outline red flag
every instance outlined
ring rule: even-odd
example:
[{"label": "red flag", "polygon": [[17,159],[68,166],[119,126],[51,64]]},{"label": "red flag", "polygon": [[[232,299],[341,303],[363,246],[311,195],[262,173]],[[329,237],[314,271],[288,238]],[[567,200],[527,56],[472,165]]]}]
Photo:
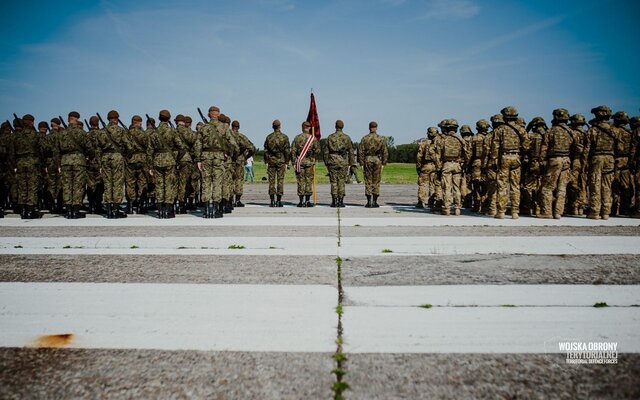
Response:
[{"label": "red flag", "polygon": [[320,140],[321,136],[320,128],[320,124],[317,111],[314,94],[311,92],[310,106],[308,115],[307,120],[311,125],[312,131],[317,140]]}]

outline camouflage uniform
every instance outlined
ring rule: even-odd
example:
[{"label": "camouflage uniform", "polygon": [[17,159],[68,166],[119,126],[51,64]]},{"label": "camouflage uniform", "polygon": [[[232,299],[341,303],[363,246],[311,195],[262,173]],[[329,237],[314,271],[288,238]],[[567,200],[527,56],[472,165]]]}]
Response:
[{"label": "camouflage uniform", "polygon": [[179,205],[178,212],[182,214],[186,213],[186,206],[187,198],[192,190],[192,179],[195,166],[193,158],[193,154],[196,137],[193,131],[180,123],[180,114],[176,119],[176,132],[182,142],[187,147],[187,151],[174,153],[177,159],[177,170],[176,174],[177,178],[177,183],[176,194]]},{"label": "camouflage uniform", "polygon": [[[135,212],[140,214],[145,212],[144,203],[146,198],[149,179],[148,172],[150,167],[147,163],[147,159],[146,152],[148,144],[148,137],[142,129],[136,126],[131,126],[127,132],[131,146],[130,150],[127,155],[125,174],[127,199],[128,203],[128,213],[133,212],[135,207]],[[139,121],[143,121],[140,117]]]},{"label": "camouflage uniform", "polygon": [[47,203],[51,203],[50,208],[51,212],[55,211],[53,202],[58,199],[58,195],[61,188],[60,175],[58,171],[58,165],[55,158],[55,148],[57,141],[58,130],[54,129],[51,129],[48,135],[43,139],[42,144],[43,146],[42,151],[45,170],[43,173],[44,186],[46,193]]},{"label": "camouflage uniform", "polygon": [[236,160],[239,155],[239,147],[233,134],[229,126],[231,121],[228,117],[221,114],[224,118],[223,127],[227,144],[227,148],[223,178],[222,194],[223,198],[223,207],[224,213],[231,213],[234,207],[233,204],[234,188],[233,171],[236,164]]},{"label": "camouflage uniform", "polygon": [[37,201],[39,179],[42,156],[42,152],[43,141],[40,134],[32,127],[24,127],[21,131],[17,131],[13,139],[13,156],[9,158],[14,161],[16,170],[15,178],[16,194],[15,201],[22,206],[22,218],[36,218],[40,215],[36,213],[35,208]]},{"label": "camouflage uniform", "polygon": [[[284,177],[287,166],[290,160],[291,151],[288,137],[280,131],[280,123],[276,120],[273,124],[274,132],[268,135],[264,143],[264,160],[267,165],[267,169],[269,185],[269,193],[271,200],[271,206],[282,206],[281,202],[281,198],[283,194]],[[274,200],[274,195],[277,195],[277,204]]]},{"label": "camouflage uniform", "polygon": [[256,150],[254,145],[244,134],[239,131],[239,123],[237,125],[232,123],[232,132],[236,142],[239,147],[239,153],[235,160],[233,167],[233,193],[235,196],[235,207],[244,207],[244,204],[240,201],[243,194],[244,174],[244,168],[246,161],[246,159],[253,156]]},{"label": "camouflage uniform", "polygon": [[632,161],[632,171],[634,171],[635,192],[635,196],[634,207],[635,211],[634,216],[636,217],[640,217],[640,117],[632,117],[630,121],[633,134],[633,139],[632,143],[633,147],[631,153],[633,158]]},{"label": "camouflage uniform", "polygon": [[615,151],[615,168],[614,179],[612,183],[612,215],[626,215],[630,214],[632,202],[634,198],[634,187],[633,176],[630,167],[632,160],[633,134],[627,126],[629,119],[626,112],[616,112],[613,117],[614,123],[612,129],[615,133],[618,139],[618,145]]},{"label": "camouflage uniform", "polygon": [[482,204],[486,191],[486,187],[484,175],[482,172],[482,162],[484,149],[484,145],[487,135],[488,130],[490,126],[488,121],[484,120],[479,120],[476,124],[477,133],[470,142],[470,161],[467,175],[470,177],[470,181],[472,194],[472,211],[477,212],[484,211]]},{"label": "camouflage uniform", "polygon": [[[367,198],[367,207],[378,207],[377,199],[380,193],[380,185],[382,168],[386,165],[388,158],[388,154],[387,143],[384,137],[378,135],[376,131],[372,129],[370,124],[370,133],[364,136],[359,144],[358,157],[358,162],[362,165],[365,184],[365,194]],[[373,201],[370,200],[373,195]],[[377,128],[377,123],[374,127]]]},{"label": "camouflage uniform", "polygon": [[206,203],[204,216],[205,218],[222,217],[222,211],[220,207],[222,199],[222,182],[224,171],[224,166],[225,154],[228,150],[228,143],[226,139],[222,124],[216,119],[212,118],[203,128],[199,135],[194,146],[194,154],[197,161],[201,165],[202,171],[202,201]]},{"label": "camouflage uniform", "polygon": [[[320,155],[320,148],[319,141],[314,137],[304,157],[299,161],[300,171],[296,170],[297,192],[299,199],[298,207],[311,207],[314,205],[310,202],[310,198],[313,193],[313,184],[314,170],[317,157]],[[305,145],[310,138],[309,127],[303,128],[307,130],[301,133],[294,138],[291,147],[291,159],[297,166],[298,158],[302,156],[302,152]]]},{"label": "camouflage uniform", "polygon": [[455,119],[447,119],[442,121],[439,125],[444,135],[436,150],[438,155],[438,162],[436,166],[441,175],[443,195],[443,200],[442,215],[450,215],[450,208],[453,203],[455,210],[455,215],[460,215],[460,210],[462,206],[462,185],[464,184],[463,173],[463,167],[469,158],[468,148],[465,140],[455,134],[459,125]]},{"label": "camouflage uniform", "polygon": [[434,140],[438,133],[436,127],[430,127],[428,130],[428,135],[427,139],[420,143],[416,158],[416,168],[418,175],[418,199],[417,208],[424,208],[427,203],[427,195],[430,204],[432,207],[435,196],[435,182],[438,172],[436,168],[436,164],[438,160],[435,142]]},{"label": "camouflage uniform", "polygon": [[329,173],[331,187],[332,201],[331,207],[344,207],[345,186],[347,169],[353,162],[353,145],[349,136],[342,131],[342,121],[336,122],[336,131],[328,136],[324,150],[323,159]]},{"label": "camouflage uniform", "polygon": [[13,159],[14,155],[13,142],[13,138],[11,133],[9,124],[5,122],[2,125],[0,129],[0,218],[4,217],[3,209],[7,203],[10,190],[11,177],[13,172],[13,168],[14,163]]},{"label": "camouflage uniform", "polygon": [[124,155],[129,154],[134,146],[125,130],[117,124],[117,122],[110,121],[107,126],[96,135],[96,156],[99,157],[105,189],[104,196],[105,203],[118,206],[123,202],[124,195],[125,161]]},{"label": "camouflage uniform", "polygon": [[[461,192],[462,202],[464,208],[472,208],[473,195],[471,173],[470,175],[469,170],[470,166],[467,161],[462,167],[462,174],[463,180],[461,188]],[[470,126],[465,124],[460,129],[460,134],[463,140],[468,153],[470,154],[472,144],[474,136]]]},{"label": "camouflage uniform", "polygon": [[618,139],[615,132],[612,128],[608,121],[611,115],[611,109],[607,106],[600,106],[590,110],[596,117],[587,133],[587,138],[584,151],[588,154],[589,160],[589,174],[588,178],[589,196],[589,211],[587,217],[591,219],[608,219],[611,211],[612,199],[611,187],[615,170],[615,160],[614,156]]},{"label": "camouflage uniform", "polygon": [[507,206],[507,192],[509,192],[511,203],[511,212],[514,219],[519,217],[521,164],[520,155],[522,150],[528,151],[529,147],[529,139],[526,130],[516,123],[518,112],[514,107],[505,107],[501,112],[506,123],[498,125],[492,132],[490,152],[492,160],[495,160],[497,168],[497,203],[496,218],[504,218]]},{"label": "camouflage uniform", "polygon": [[92,152],[93,156],[89,158],[87,165],[87,195],[89,203],[89,211],[95,214],[99,214],[103,213],[102,203],[104,192],[104,184],[100,168],[101,163],[99,157],[96,155],[97,151],[97,137],[104,134],[104,130],[97,128],[97,121],[94,126],[91,126],[88,134],[89,141],[92,147]]},{"label": "camouflage uniform", "polygon": [[575,140],[574,132],[566,125],[569,119],[569,112],[565,109],[557,109],[553,111],[554,118],[552,122],[552,126],[543,139],[541,154],[541,159],[546,161],[545,173],[542,184],[539,218],[552,218],[559,219],[563,215],[566,198],[566,189],[571,177],[571,170],[572,160],[579,151],[576,151],[576,147],[580,145]]},{"label": "camouflage uniform", "polygon": [[546,123],[542,117],[534,117],[526,128],[529,133],[530,146],[529,151],[525,152],[523,158],[521,188],[521,192],[520,213],[527,215],[538,215],[540,212],[540,192],[542,184],[542,177],[546,163],[541,154],[543,140],[546,135],[547,127]]},{"label": "camouflage uniform", "polygon": [[582,215],[584,207],[587,203],[587,176],[586,171],[587,159],[587,155],[584,150],[586,139],[586,132],[583,127],[586,123],[583,115],[576,114],[570,117],[570,126],[573,131],[577,145],[576,150],[581,153],[576,153],[572,161],[571,174],[571,179],[567,188],[568,206],[571,215]]}]

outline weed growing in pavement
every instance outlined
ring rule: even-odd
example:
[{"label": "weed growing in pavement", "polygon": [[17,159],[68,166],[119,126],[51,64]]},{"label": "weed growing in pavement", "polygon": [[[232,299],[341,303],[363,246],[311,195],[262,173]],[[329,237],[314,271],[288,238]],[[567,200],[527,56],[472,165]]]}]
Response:
[{"label": "weed growing in pavement", "polygon": [[593,306],[594,308],[598,308],[609,307],[607,303],[605,302],[596,302]]},{"label": "weed growing in pavement", "polygon": [[228,246],[228,249],[245,249],[245,246],[241,245],[237,245],[233,244],[233,245]]},{"label": "weed growing in pavement", "polygon": [[386,248],[382,250],[382,253],[392,253],[394,252],[390,249]]},{"label": "weed growing in pavement", "polygon": [[433,307],[432,304],[430,304],[426,303],[428,304],[423,304],[418,307],[422,308],[429,309]]}]

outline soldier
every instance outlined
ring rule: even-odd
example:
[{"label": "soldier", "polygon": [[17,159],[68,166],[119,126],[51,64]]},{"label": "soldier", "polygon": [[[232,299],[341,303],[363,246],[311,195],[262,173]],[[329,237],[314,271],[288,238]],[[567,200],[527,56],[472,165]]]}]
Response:
[{"label": "soldier", "polygon": [[[331,207],[344,207],[345,185],[347,169],[353,162],[353,145],[349,136],[342,131],[344,124],[342,120],[337,120],[335,124],[336,131],[328,136],[323,155],[324,162],[328,170],[330,179],[332,199]],[[374,126],[376,122],[370,122],[370,128]]]},{"label": "soldier", "polygon": [[630,164],[632,153],[633,136],[631,131],[628,127],[629,119],[627,112],[620,111],[613,114],[613,125],[612,129],[615,133],[618,139],[618,144],[615,151],[615,169],[614,178],[612,184],[612,215],[629,215],[631,210],[631,204],[634,197],[633,193],[634,189],[632,173],[630,169]]},{"label": "soldier", "polygon": [[[63,203],[61,176],[54,158],[54,149],[57,145],[57,136],[63,131],[62,122],[59,118],[55,117],[50,120],[51,128],[45,144],[45,166],[47,171],[46,175],[47,185],[47,189],[49,192],[49,197],[52,198],[54,203],[50,211],[55,214],[63,214],[64,210]],[[49,159],[48,154],[51,158]]]},{"label": "soldier", "polygon": [[615,170],[615,160],[614,158],[618,139],[615,132],[609,122],[611,115],[611,110],[608,106],[604,105],[593,108],[591,112],[595,115],[595,119],[591,121],[592,126],[587,132],[587,138],[584,151],[588,154],[589,160],[589,174],[588,178],[589,196],[589,211],[586,218],[593,219],[608,219],[611,211],[612,200],[611,187]]},{"label": "soldier", "polygon": [[[264,145],[264,160],[267,166],[269,185],[270,207],[282,207],[281,199],[283,194],[284,176],[285,172],[288,167],[289,159],[291,151],[288,137],[280,131],[280,120],[274,120],[272,124],[274,131],[267,136]],[[277,195],[277,201],[273,198]]]},{"label": "soldier", "polygon": [[224,171],[224,165],[225,153],[227,152],[228,144],[224,135],[223,128],[218,119],[220,112],[219,108],[215,106],[211,106],[208,112],[209,120],[208,124],[204,125],[200,133],[197,138],[194,148],[194,153],[197,163],[198,168],[202,173],[202,200],[205,204],[204,218],[223,218],[223,212],[221,205],[222,197],[222,182]]},{"label": "soldier", "polygon": [[99,159],[102,177],[104,182],[104,200],[107,205],[107,218],[111,219],[126,218],[127,214],[123,212],[119,208],[123,200],[123,190],[125,178],[125,157],[130,154],[134,146],[130,137],[123,128],[118,125],[119,115],[117,111],[111,109],[107,116],[109,122],[105,129],[101,130],[96,136],[96,155]]},{"label": "soldier", "polygon": [[381,174],[388,159],[388,153],[387,144],[385,138],[377,134],[377,123],[373,120],[369,125],[369,133],[363,137],[360,143],[358,151],[358,161],[363,168],[363,172],[365,184],[365,193],[367,200],[365,207],[370,208],[379,208],[377,200],[380,193],[380,188]]},{"label": "soldier", "polygon": [[436,127],[429,127],[427,130],[427,139],[423,141],[419,144],[418,151],[416,157],[416,170],[418,174],[418,200],[416,208],[420,209],[424,209],[427,203],[427,195],[430,200],[434,195],[435,187],[434,180],[436,179],[437,171],[436,167],[437,155],[436,148],[434,140],[438,133]]},{"label": "soldier", "polygon": [[34,128],[34,116],[27,114],[21,119],[14,119],[14,125],[16,132],[13,142],[13,154],[10,158],[15,164],[15,181],[17,188],[17,195],[15,199],[19,206],[22,219],[31,219],[40,218],[41,214],[36,210],[39,178],[42,155],[42,149],[43,141],[41,136]]},{"label": "soldier", "polygon": [[505,123],[501,114],[496,114],[490,118],[492,128],[492,132],[487,134],[484,141],[483,150],[483,157],[482,168],[485,181],[486,193],[483,202],[483,207],[484,211],[487,216],[495,216],[497,207],[497,186],[498,154],[492,154],[491,149],[492,145],[493,133],[497,128]]},{"label": "soldier", "polygon": [[442,181],[443,197],[443,202],[442,215],[450,215],[450,208],[453,203],[456,216],[460,215],[460,210],[462,206],[461,187],[464,181],[462,173],[464,166],[469,158],[468,147],[464,140],[456,135],[458,127],[458,122],[454,119],[445,119],[439,125],[444,134],[443,138],[439,143],[436,150],[438,155],[436,167],[440,173]]},{"label": "soldier", "polygon": [[244,204],[240,201],[243,194],[244,172],[244,166],[248,158],[253,156],[256,150],[254,145],[244,134],[239,131],[240,127],[239,121],[235,120],[232,123],[232,134],[239,147],[239,153],[235,160],[233,167],[233,193],[235,196],[234,207],[244,207]]},{"label": "soldier", "polygon": [[640,117],[636,116],[630,119],[630,124],[633,134],[633,147],[631,152],[633,159],[632,158],[631,168],[634,174],[635,192],[635,204],[634,206],[635,210],[634,217],[639,218],[640,216]]},{"label": "soldier", "polygon": [[145,205],[149,178],[148,175],[149,165],[147,165],[147,160],[146,153],[148,136],[142,129],[142,118],[138,115],[134,115],[131,120],[131,124],[127,133],[131,146],[130,150],[127,154],[127,158],[125,174],[127,198],[127,213],[146,214],[147,210]]},{"label": "soldier", "polygon": [[222,124],[225,137],[227,141],[227,151],[225,154],[225,167],[223,177],[223,196],[222,200],[223,204],[223,213],[231,213],[234,208],[233,203],[234,190],[233,171],[236,160],[239,154],[239,147],[230,129],[231,120],[228,116],[221,114],[218,119]]},{"label": "soldier", "polygon": [[176,131],[181,140],[187,148],[186,152],[176,153],[177,163],[177,188],[176,192],[178,201],[177,214],[184,214],[187,212],[186,207],[187,198],[191,187],[191,180],[193,173],[194,165],[192,156],[196,138],[192,131],[186,125],[186,117],[179,113],[174,120],[176,124]]},{"label": "soldier", "polygon": [[515,107],[509,106],[502,109],[501,113],[505,122],[497,126],[492,133],[490,151],[492,160],[496,163],[497,171],[497,208],[495,218],[503,219],[505,215],[507,204],[507,198],[508,192],[510,197],[512,218],[519,219],[521,166],[520,155],[522,151],[528,151],[529,147],[529,139],[526,130],[517,122],[518,118],[518,112]]},{"label": "soldier", "polygon": [[[156,198],[155,193],[155,184],[152,176],[148,175],[148,180],[146,210],[157,210]],[[155,119],[147,115],[145,135],[147,139],[147,150],[148,148],[148,142],[149,138],[156,128],[156,123]],[[146,162],[150,170],[152,165],[149,165],[149,159],[147,155]]]},{"label": "soldier", "polygon": [[88,137],[80,127],[78,123],[80,116],[79,112],[73,111],[68,114],[68,128],[60,132],[56,137],[55,156],[59,166],[61,175],[63,202],[66,207],[66,213],[65,218],[70,219],[84,218],[86,216],[79,211],[83,203],[87,176],[86,161],[87,157],[92,156],[92,146]]},{"label": "soldier", "polygon": [[[18,174],[16,170],[15,171],[15,164],[11,170],[10,181],[11,179],[10,190],[10,202],[13,209],[13,214],[21,214],[22,212],[21,207],[18,201],[19,187],[18,178]],[[18,118],[14,118],[13,123],[14,131],[12,134],[14,144],[17,137],[22,133],[24,129],[24,125],[22,119]],[[18,162],[17,161],[14,157],[14,161]]]},{"label": "soldier", "polygon": [[482,119],[476,122],[476,127],[477,133],[470,142],[470,161],[467,175],[470,177],[472,204],[472,212],[479,212],[483,210],[482,203],[483,198],[486,192],[486,187],[482,170],[482,163],[484,144],[490,125],[488,121]]},{"label": "soldier", "polygon": [[311,124],[306,121],[302,123],[302,132],[294,138],[291,147],[291,159],[295,164],[295,170],[297,185],[297,193],[299,197],[299,202],[297,207],[312,207],[315,205],[309,200],[313,192],[313,183],[315,164],[316,160],[320,153],[320,146],[318,141],[310,133]]},{"label": "soldier", "polygon": [[570,215],[578,216],[583,214],[584,207],[587,200],[587,182],[586,175],[587,156],[584,151],[586,136],[586,131],[584,127],[586,124],[583,114],[575,114],[570,117],[570,127],[573,131],[576,142],[576,151],[581,151],[581,154],[576,153],[572,161],[571,176],[567,189],[567,202]]},{"label": "soldier", "polygon": [[96,155],[96,150],[97,136],[105,133],[98,128],[99,118],[95,115],[90,117],[89,122],[89,130],[88,134],[89,142],[92,147],[92,153],[94,156],[89,158],[87,165],[87,196],[89,204],[89,212],[93,214],[103,214],[104,210],[102,204],[104,189],[104,185],[100,170],[100,161]]},{"label": "soldier", "polygon": [[[193,144],[191,145],[193,162],[192,166],[190,183],[191,182],[190,189],[188,192],[188,196],[186,210],[191,211],[196,209],[201,197],[201,174],[196,165],[195,152],[194,148],[197,137],[197,132],[192,131],[192,118],[188,114],[185,118],[185,125],[188,131],[192,135]],[[199,123],[200,126],[205,124]]]},{"label": "soldier", "polygon": [[4,209],[8,202],[8,196],[10,191],[11,177],[13,170],[13,156],[14,158],[13,139],[9,123],[5,120],[0,127],[0,218],[4,218]]},{"label": "soldier", "polygon": [[541,157],[542,144],[548,128],[545,121],[542,117],[535,117],[529,123],[526,128],[529,133],[530,146],[529,150],[523,154],[522,167],[521,192],[520,213],[525,215],[534,216],[540,214],[540,193],[545,163]]},{"label": "soldier", "polygon": [[42,149],[43,162],[41,171],[38,198],[39,196],[39,206],[40,210],[45,210],[53,211],[53,203],[50,197],[48,186],[48,172],[49,167],[55,170],[55,164],[53,154],[53,148],[49,146],[49,124],[45,121],[40,121],[38,125],[38,131],[41,137],[43,146]]},{"label": "soldier", "polygon": [[[461,188],[461,192],[462,200],[463,207],[468,209],[472,208],[472,197],[471,176],[468,172],[470,165],[463,165],[463,173],[462,171],[463,180]],[[470,154],[473,138],[473,132],[470,126],[465,124],[460,127],[460,134],[465,143],[467,150]]]},{"label": "soldier", "polygon": [[542,183],[540,209],[537,218],[551,218],[560,219],[563,214],[566,200],[566,188],[571,178],[571,169],[572,161],[581,150],[577,151],[576,147],[581,146],[577,141],[574,133],[567,124],[569,120],[569,113],[564,107],[553,111],[552,126],[543,138],[541,150],[541,159],[546,162],[545,173]]}]

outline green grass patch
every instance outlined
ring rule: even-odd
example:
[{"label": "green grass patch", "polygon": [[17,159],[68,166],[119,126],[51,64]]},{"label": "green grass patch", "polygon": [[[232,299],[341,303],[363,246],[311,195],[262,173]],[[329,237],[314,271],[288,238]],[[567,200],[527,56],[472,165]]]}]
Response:
[{"label": "green grass patch", "polygon": [[511,304],[502,304],[501,307],[516,307],[515,305]]},{"label": "green grass patch", "polygon": [[137,249],[140,247],[136,245],[133,245],[129,248],[133,249]]},{"label": "green grass patch", "polygon": [[428,304],[423,304],[418,307],[422,308],[429,309],[433,307],[432,304],[430,304],[426,303]]},{"label": "green grass patch", "polygon": [[382,250],[382,253],[392,253],[394,252],[390,249],[385,248],[385,249]]},{"label": "green grass patch", "polygon": [[343,309],[342,305],[337,305],[339,306],[336,306],[335,310],[337,314],[342,315],[343,313]]},{"label": "green grass patch", "polygon": [[14,248],[23,248],[23,246],[21,245],[18,245],[14,246]]},{"label": "green grass patch", "polygon": [[228,245],[228,249],[245,249],[245,246],[243,245],[238,245],[234,244],[229,246]]},{"label": "green grass patch", "polygon": [[[385,166],[382,172],[381,179],[381,184],[416,184],[417,180],[417,173],[415,169],[415,164],[411,163],[390,163]],[[267,178],[267,170],[266,165],[262,161],[255,160],[254,167],[254,174],[255,178],[253,183],[249,182],[244,183],[248,185],[255,184],[267,184],[268,180],[262,180],[262,178]],[[316,180],[317,184],[328,184],[329,180],[328,171],[323,162],[317,162],[316,167]],[[285,183],[296,183],[295,168],[289,167],[285,173]],[[358,175],[361,180],[363,177],[363,171],[361,166],[358,166]]]},{"label": "green grass patch", "polygon": [[593,306],[594,308],[598,308],[609,307],[607,303],[605,302],[596,302]]}]

